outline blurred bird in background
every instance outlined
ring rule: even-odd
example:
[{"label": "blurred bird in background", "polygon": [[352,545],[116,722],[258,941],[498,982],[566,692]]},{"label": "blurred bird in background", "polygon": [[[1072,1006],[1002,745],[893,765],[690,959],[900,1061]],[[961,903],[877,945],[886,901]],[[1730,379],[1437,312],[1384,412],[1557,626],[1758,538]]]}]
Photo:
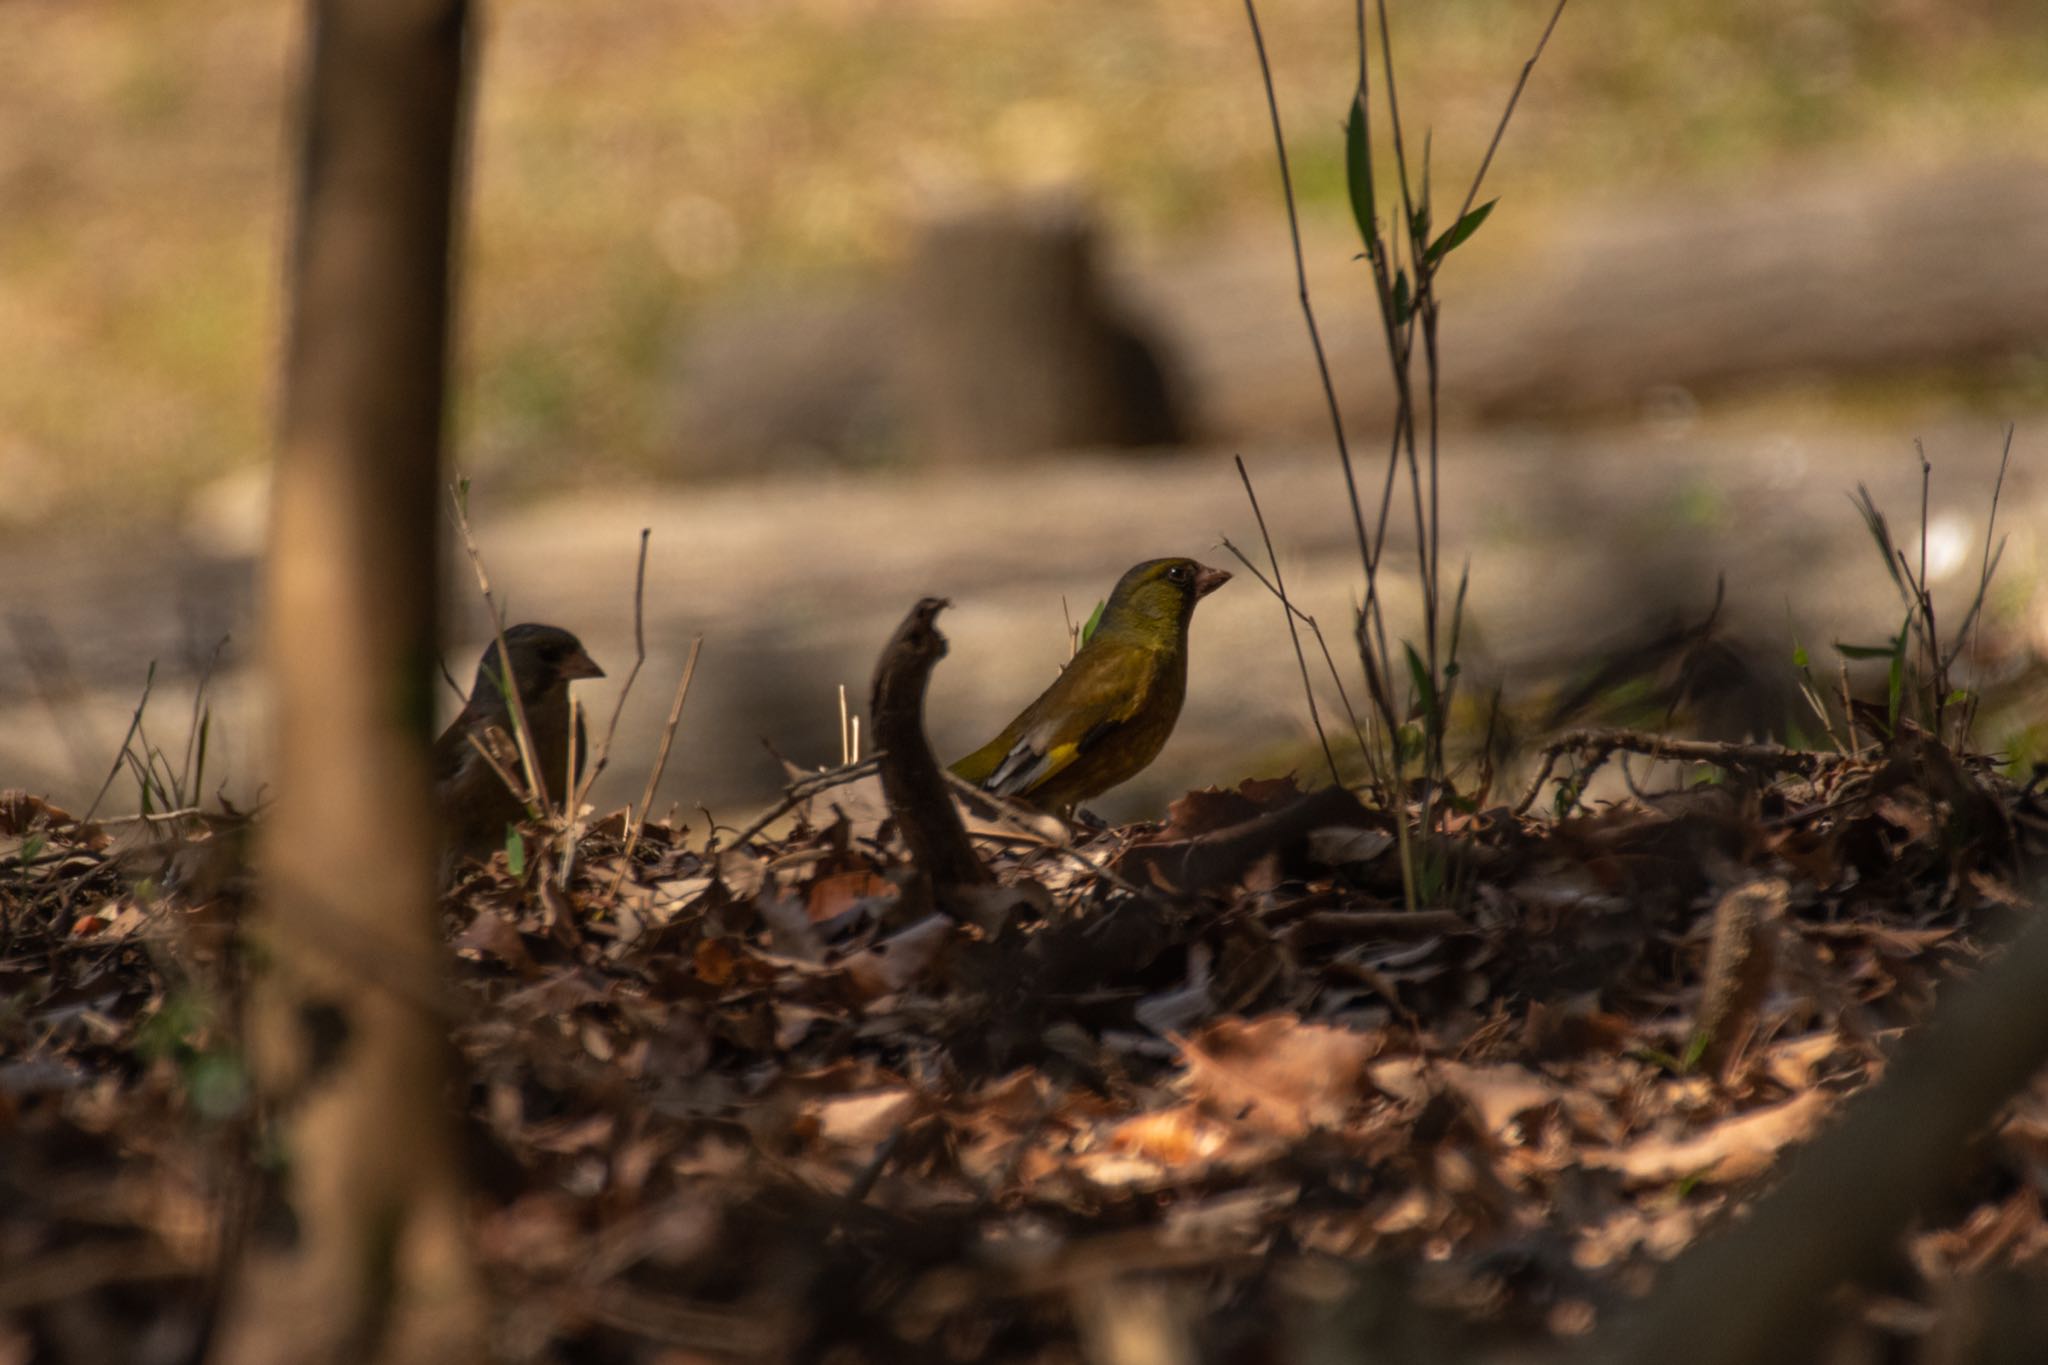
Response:
[{"label": "blurred bird in background", "polygon": [[[434,745],[431,765],[443,827],[442,885],[447,885],[464,859],[484,859],[504,844],[507,826],[521,822],[526,808],[468,739],[472,735],[485,744],[516,745],[509,689],[515,685],[530,729],[538,779],[551,803],[566,799],[569,783],[570,682],[605,675],[576,637],[565,629],[527,622],[503,631],[511,668],[502,668],[495,640],[483,654],[466,705]],[[580,777],[586,750],[581,716],[576,717],[576,777]],[[507,766],[518,775],[516,759]]]},{"label": "blurred bird in background", "polygon": [[1179,716],[1186,691],[1188,629],[1196,602],[1228,581],[1232,574],[1183,557],[1140,562],[1122,576],[1102,609],[1098,623],[1057,679],[992,741],[952,765],[953,773],[991,792],[1020,799],[1057,815],[1132,778],[1150,764],[1164,746]]}]

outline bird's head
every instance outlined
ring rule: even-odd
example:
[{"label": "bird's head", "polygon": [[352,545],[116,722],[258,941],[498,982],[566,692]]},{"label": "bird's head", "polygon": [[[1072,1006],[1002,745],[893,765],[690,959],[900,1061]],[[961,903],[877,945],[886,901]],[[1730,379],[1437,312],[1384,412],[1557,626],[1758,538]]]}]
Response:
[{"label": "bird's head", "polygon": [[1162,558],[1139,563],[1124,574],[1110,594],[1097,635],[1106,630],[1127,631],[1170,639],[1186,629],[1196,602],[1231,579],[1229,571],[1212,568],[1188,558]]},{"label": "bird's head", "polygon": [[[512,674],[520,690],[522,701],[536,700],[558,685],[572,680],[605,676],[574,634],[558,627],[534,623],[523,623],[506,628],[504,638],[510,654]],[[471,696],[501,695],[498,645],[494,640],[482,658]]]}]

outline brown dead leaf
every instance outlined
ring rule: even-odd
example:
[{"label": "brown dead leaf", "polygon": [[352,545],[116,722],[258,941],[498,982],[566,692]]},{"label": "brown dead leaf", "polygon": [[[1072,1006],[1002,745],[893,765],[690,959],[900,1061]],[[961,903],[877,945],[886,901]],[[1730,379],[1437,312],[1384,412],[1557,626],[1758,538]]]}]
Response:
[{"label": "brown dead leaf", "polygon": [[1168,842],[1191,838],[1241,823],[1298,796],[1299,791],[1292,776],[1278,779],[1247,780],[1235,791],[1216,788],[1192,790],[1170,803],[1167,824],[1155,836],[1159,842]]},{"label": "brown dead leaf", "polygon": [[1380,856],[1395,843],[1395,836],[1386,830],[1333,826],[1311,831],[1308,837],[1308,854],[1311,861],[1326,867],[1340,867],[1368,863]]},{"label": "brown dead leaf", "polygon": [[1560,1101],[1560,1087],[1522,1067],[1510,1064],[1477,1066],[1451,1061],[1433,1061],[1420,1057],[1396,1057],[1374,1063],[1367,1072],[1373,1086],[1410,1103],[1424,1103],[1441,1088],[1457,1095],[1471,1106],[1486,1133],[1498,1135],[1522,1113]]},{"label": "brown dead leaf", "polygon": [[732,981],[737,964],[737,958],[728,944],[721,939],[707,938],[699,941],[693,953],[695,973],[700,980],[713,987],[724,987]]},{"label": "brown dead leaf", "polygon": [[19,789],[0,790],[0,835],[15,837],[39,831],[66,830],[69,841],[94,851],[105,851],[111,844],[110,836],[97,824],[80,826],[69,812],[40,797]]},{"label": "brown dead leaf", "polygon": [[477,1230],[477,1249],[487,1262],[514,1267],[526,1273],[566,1272],[581,1263],[586,1253],[586,1235],[575,1201],[557,1191],[543,1190],[525,1195],[482,1219]]},{"label": "brown dead leaf", "polygon": [[1832,1030],[1825,1030],[1805,1036],[1773,1043],[1758,1061],[1764,1074],[1790,1091],[1801,1091],[1813,1086],[1819,1068],[1842,1049],[1844,1044],[1840,1035]]},{"label": "brown dead leaf", "polygon": [[581,971],[572,969],[559,971],[506,997],[501,1006],[503,1013],[515,1019],[566,1014],[582,1006],[603,1002],[608,998],[606,991]]},{"label": "brown dead leaf", "polygon": [[1227,1145],[1229,1136],[1226,1130],[1204,1118],[1192,1104],[1180,1104],[1167,1109],[1137,1116],[1113,1127],[1108,1136],[1108,1145],[1116,1151],[1142,1156],[1166,1166],[1182,1166],[1213,1157]]},{"label": "brown dead leaf", "polygon": [[1785,1102],[1728,1119],[1683,1137],[1650,1136],[1617,1151],[1589,1151],[1582,1156],[1583,1165],[1620,1172],[1627,1184],[1637,1188],[1684,1180],[1723,1184],[1744,1180],[1769,1170],[1781,1149],[1810,1135],[1833,1105],[1829,1094],[1809,1090]]},{"label": "brown dead leaf", "polygon": [[1301,1193],[1299,1184],[1272,1184],[1249,1188],[1174,1206],[1167,1214],[1160,1235],[1171,1245],[1209,1245],[1228,1250],[1254,1244],[1275,1225],[1276,1216],[1295,1205]]},{"label": "brown dead leaf", "polygon": [[894,884],[869,869],[861,868],[823,875],[813,880],[806,893],[805,910],[812,923],[820,923],[837,918],[868,898],[894,897],[896,889]]},{"label": "brown dead leaf", "polygon": [[1471,1066],[1452,1061],[1442,1063],[1436,1070],[1449,1088],[1473,1106],[1486,1130],[1497,1135],[1505,1131],[1512,1122],[1528,1111],[1556,1103],[1560,1097],[1560,1087],[1524,1068],[1514,1065]]},{"label": "brown dead leaf", "polygon": [[1221,1018],[1192,1039],[1175,1039],[1187,1069],[1181,1084],[1210,1112],[1231,1121],[1283,1135],[1301,1135],[1313,1129],[1336,1126],[1355,1110],[1367,1094],[1366,1065],[1383,1044],[1380,1036],[1322,1024],[1306,1024],[1290,1012],[1249,1020]]},{"label": "brown dead leaf", "polygon": [[836,1145],[871,1149],[892,1136],[919,1109],[918,1097],[905,1086],[812,1100],[804,1106],[804,1117],[815,1124],[818,1136],[822,1141]]},{"label": "brown dead leaf", "polygon": [[958,925],[948,916],[934,914],[847,958],[842,965],[847,978],[861,998],[869,1001],[904,990],[934,963],[957,931]]},{"label": "brown dead leaf", "polygon": [[523,976],[535,976],[539,970],[516,927],[494,911],[480,908],[469,925],[453,942],[457,952],[493,958]]}]

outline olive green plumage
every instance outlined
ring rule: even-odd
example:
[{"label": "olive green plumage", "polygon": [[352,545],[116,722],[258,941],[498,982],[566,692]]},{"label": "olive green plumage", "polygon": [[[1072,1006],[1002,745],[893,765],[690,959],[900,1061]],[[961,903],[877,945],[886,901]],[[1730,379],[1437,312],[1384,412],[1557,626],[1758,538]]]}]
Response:
[{"label": "olive green plumage", "polygon": [[1180,557],[1140,562],[1122,576],[1109,597],[1093,634],[1055,681],[992,741],[952,765],[954,774],[998,794],[1020,798],[1042,809],[1063,813],[1137,775],[1159,754],[1178,719],[1186,689],[1188,627],[1196,602],[1231,578],[1231,574]]}]

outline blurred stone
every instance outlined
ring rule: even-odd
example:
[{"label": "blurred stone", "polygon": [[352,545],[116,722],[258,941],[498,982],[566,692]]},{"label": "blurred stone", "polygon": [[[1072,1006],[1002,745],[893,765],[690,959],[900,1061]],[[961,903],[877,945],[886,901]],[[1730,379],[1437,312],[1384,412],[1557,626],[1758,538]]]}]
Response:
[{"label": "blurred stone", "polygon": [[1069,196],[1000,202],[934,222],[899,273],[878,286],[739,296],[701,312],[678,351],[671,420],[675,467],[693,475],[737,474],[820,465],[855,467],[902,463],[970,463],[1076,449],[1182,444],[1189,438],[1188,387],[1161,342],[1127,309],[1098,266],[1099,228],[1091,212]]},{"label": "blurred stone", "polygon": [[913,255],[904,285],[904,393],[921,449],[933,459],[955,464],[1090,447],[1140,447],[1183,443],[1189,434],[1184,389],[1162,346],[1109,290],[1097,265],[1099,228],[1088,208],[1068,196],[987,205],[933,224]]}]

